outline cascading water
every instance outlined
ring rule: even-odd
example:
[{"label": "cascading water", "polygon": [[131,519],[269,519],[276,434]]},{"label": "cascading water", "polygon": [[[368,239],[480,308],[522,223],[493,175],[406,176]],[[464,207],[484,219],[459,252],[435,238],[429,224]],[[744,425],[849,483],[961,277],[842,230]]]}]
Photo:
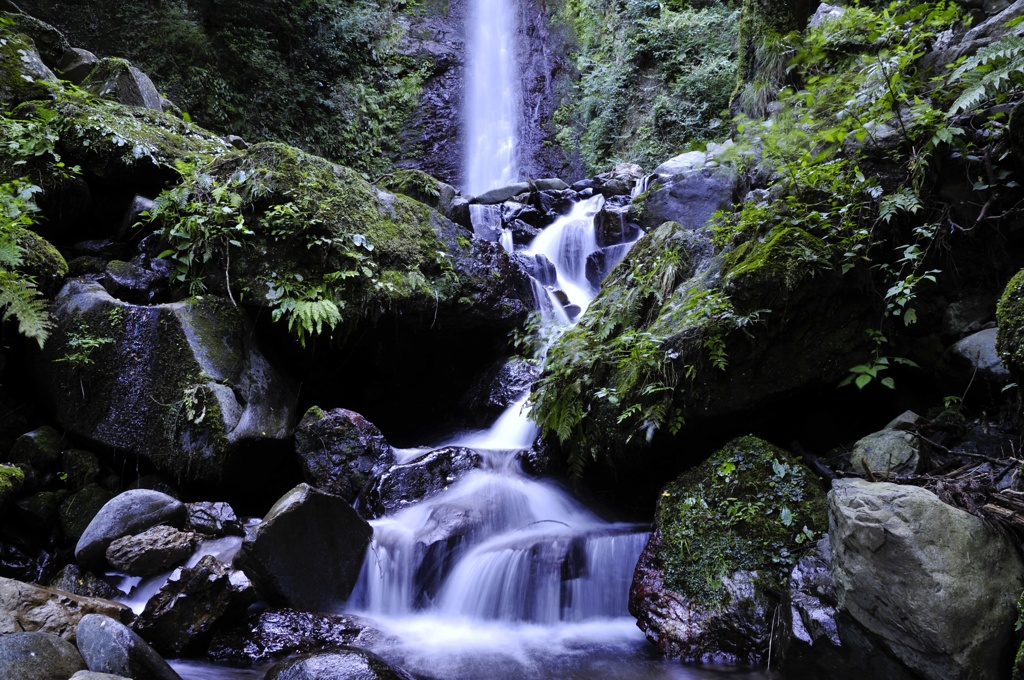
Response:
[{"label": "cascading water", "polygon": [[514,39],[518,18],[510,0],[473,0],[469,36],[466,110],[466,159],[463,182],[466,191],[476,195],[517,180],[516,145],[520,114],[520,100],[515,69]]}]

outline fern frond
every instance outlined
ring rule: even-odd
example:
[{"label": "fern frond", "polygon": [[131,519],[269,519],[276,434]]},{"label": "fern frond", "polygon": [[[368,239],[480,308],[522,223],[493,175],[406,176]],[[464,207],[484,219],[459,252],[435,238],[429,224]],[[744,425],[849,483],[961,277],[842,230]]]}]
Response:
[{"label": "fern frond", "polygon": [[18,320],[18,329],[21,334],[36,341],[42,349],[53,325],[52,319],[47,309],[45,301],[41,298],[35,284],[23,276],[4,271],[0,275],[0,307],[3,311],[2,320],[6,321],[12,317]]},{"label": "fern frond", "polygon": [[22,251],[16,240],[12,238],[7,234],[0,234],[0,267],[11,269],[18,267],[22,262]]},{"label": "fern frond", "polygon": [[296,333],[300,337],[300,342],[304,347],[306,335],[318,335],[322,333],[325,323],[330,330],[337,326],[343,319],[339,308],[333,301],[322,299],[315,300],[297,300],[290,311],[288,322],[289,330]]},{"label": "fern frond", "polygon": [[948,114],[954,115],[963,111],[969,111],[995,96],[1008,90],[1017,76],[1024,74],[1024,39],[1010,34],[992,45],[984,47],[963,62],[950,76],[949,80],[951,84],[961,81],[965,84],[964,90],[949,108]]}]

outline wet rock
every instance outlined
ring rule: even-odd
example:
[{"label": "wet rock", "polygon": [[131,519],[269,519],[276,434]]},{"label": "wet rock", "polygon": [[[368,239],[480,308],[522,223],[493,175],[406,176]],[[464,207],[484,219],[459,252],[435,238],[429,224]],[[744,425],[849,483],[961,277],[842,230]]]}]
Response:
[{"label": "wet rock", "polygon": [[983,330],[983,326],[994,319],[995,305],[991,295],[976,294],[967,296],[948,305],[943,315],[942,322],[942,330],[943,336],[955,342],[967,335]]},{"label": "wet rock", "polygon": [[639,560],[630,591],[629,609],[650,641],[666,656],[688,659],[727,658],[761,663],[768,660],[773,612],[779,603],[773,593],[788,576],[799,544],[809,533],[825,529],[824,497],[813,476],[787,453],[752,436],[731,441],[713,456],[666,487],[659,499],[654,531]]},{"label": "wet rock", "polygon": [[393,466],[374,481],[361,498],[359,505],[371,518],[394,512],[413,503],[435,496],[470,471],[480,467],[483,457],[471,449],[460,447],[446,447],[429,452],[409,463]]},{"label": "wet rock", "polygon": [[517,182],[504,187],[493,189],[473,198],[471,202],[475,203],[488,205],[499,204],[516,197],[517,195],[530,192],[531,188],[529,184],[525,182]]},{"label": "wet rock", "polygon": [[99,459],[94,453],[80,449],[69,449],[61,453],[61,469],[66,475],[65,481],[70,491],[78,491],[96,480],[100,472],[100,466]]},{"label": "wet rock", "polygon": [[828,497],[834,582],[838,610],[849,615],[916,676],[956,679],[1002,677],[1004,658],[1008,658],[1016,616],[1015,601],[1024,583],[1024,564],[1009,540],[975,517],[943,503],[932,492],[916,487],[849,479],[836,481]]},{"label": "wet rock", "polygon": [[1004,385],[1010,381],[1011,377],[1009,372],[997,350],[997,328],[990,328],[970,335],[957,342],[944,353],[937,368],[938,375],[950,393],[963,394],[971,387],[969,396],[984,395],[990,397],[999,393]]},{"label": "wet rock", "polygon": [[304,680],[308,678],[317,678],[317,680],[349,680],[357,677],[363,680],[413,680],[413,676],[389,664],[385,660],[370,652],[355,648],[343,647],[335,650],[305,655],[276,664],[267,673],[266,680]]},{"label": "wet rock", "polygon": [[24,35],[14,35],[7,39],[2,47],[4,56],[0,61],[0,99],[10,110],[22,102],[34,100],[53,100],[52,88],[58,91],[62,89],[53,73],[44,63],[32,40]]},{"label": "wet rock", "polygon": [[532,257],[531,274],[542,286],[551,286],[557,284],[557,272],[553,263],[544,254],[538,254]]},{"label": "wet rock", "polygon": [[57,492],[39,492],[18,500],[12,509],[11,514],[27,528],[40,535],[53,534],[59,525],[59,508],[67,493],[64,489]]},{"label": "wet rock", "polygon": [[25,481],[25,474],[21,469],[15,466],[0,465],[0,512],[13,501],[22,487]]},{"label": "wet rock", "polygon": [[133,680],[130,678],[125,678],[124,676],[105,673],[99,673],[91,671],[80,671],[71,676],[71,680]]},{"label": "wet rock", "polygon": [[40,471],[53,469],[59,460],[63,442],[61,436],[53,427],[44,426],[27,433],[16,439],[9,455],[9,461],[13,463],[24,463]]},{"label": "wet rock", "polygon": [[99,63],[98,57],[87,50],[74,47],[65,52],[57,67],[63,79],[67,80],[76,85],[80,85]]},{"label": "wet rock", "polygon": [[372,532],[370,526],[340,497],[321,492],[305,484],[300,484],[278,500],[258,526],[249,531],[235,560],[235,566],[243,570],[252,581],[257,590],[268,602],[308,610],[329,610],[344,602],[355,585]]},{"label": "wet rock", "polygon": [[729,207],[732,203],[737,179],[733,171],[727,166],[705,168],[706,155],[702,152],[690,152],[676,157],[659,166],[654,173],[657,178],[645,193],[639,226],[648,232],[667,221],[675,221],[687,229],[700,229],[715,211]]},{"label": "wet rock", "polygon": [[191,532],[183,532],[165,525],[157,525],[141,533],[123,537],[112,541],[105,553],[107,562],[115,569],[136,576],[151,576],[166,571],[172,567],[183,562],[194,553],[201,540],[198,534]]},{"label": "wet rock", "polygon": [[627,254],[632,244],[628,243],[603,248],[592,253],[588,256],[585,265],[585,271],[587,280],[594,289],[600,289],[602,283],[611,271]]},{"label": "wet rock", "polygon": [[250,613],[243,621],[218,628],[214,635],[207,652],[210,657],[217,661],[243,665],[257,665],[286,656],[330,649],[343,645],[364,643],[368,640],[382,637],[381,633],[372,628],[367,621],[354,616],[304,612],[291,609],[267,609]]},{"label": "wet rock", "polygon": [[49,583],[50,587],[77,595],[92,598],[101,598],[111,600],[124,596],[121,591],[89,572],[83,570],[76,564],[68,564],[58,572],[56,576]]},{"label": "wet rock", "polygon": [[61,504],[60,511],[60,519],[62,531],[67,539],[76,541],[80,539],[92,520],[99,512],[114,496],[111,492],[95,483],[91,483],[74,493]]},{"label": "wet rock", "polygon": [[0,677],[21,680],[65,680],[78,671],[86,668],[83,658],[73,644],[56,635],[38,632],[16,632],[11,634],[0,636]]},{"label": "wet rock", "polygon": [[244,530],[233,509],[227,502],[197,502],[186,504],[187,515],[185,527],[189,530],[212,536],[244,535]]},{"label": "wet rock", "polygon": [[893,476],[915,473],[920,463],[920,445],[917,435],[910,432],[890,429],[885,429],[867,436],[856,442],[849,456],[850,465],[853,471],[862,475],[872,474],[882,476]]},{"label": "wet rock", "polygon": [[102,568],[105,563],[105,554],[109,546],[117,539],[135,534],[161,524],[177,527],[183,526],[186,515],[185,506],[179,501],[161,492],[139,489],[124,492],[106,503],[92,520],[79,540],[75,550],[76,559],[81,566],[88,568]]},{"label": "wet rock", "polygon": [[842,7],[825,3],[821,3],[808,22],[808,26],[815,28],[819,27],[826,22],[835,20],[842,17],[846,9]]},{"label": "wet rock", "polygon": [[165,278],[159,273],[142,266],[136,262],[126,262],[118,260],[113,260],[107,264],[101,282],[104,287],[111,295],[120,300],[135,304],[146,304],[152,302],[155,296],[154,288],[159,284],[165,283]]},{"label": "wet rock", "polygon": [[145,678],[149,680],[183,680],[138,634],[113,619],[97,614],[89,614],[79,623],[77,631],[78,648],[88,667],[91,671],[120,675],[131,678]]},{"label": "wet rock", "polygon": [[570,212],[578,197],[575,192],[570,191],[540,191],[535,194],[535,204],[539,211],[550,219]]},{"label": "wet rock", "polygon": [[162,111],[161,96],[150,78],[144,73],[123,59],[103,58],[96,66],[82,81],[81,88],[97,96],[112,99],[124,105],[137,106]]},{"label": "wet rock", "polygon": [[[162,305],[136,306],[115,299],[97,283],[72,279],[57,297],[55,315],[61,325],[47,343],[44,359],[33,367],[54,405],[58,421],[70,431],[104,446],[117,448],[148,460],[158,471],[183,484],[210,484],[227,481],[229,468],[239,477],[244,471],[231,467],[242,450],[247,454],[246,469],[251,470],[262,457],[276,454],[275,444],[290,437],[293,400],[290,385],[270,366],[256,345],[243,310],[213,296]],[[53,361],[78,352],[73,339],[84,336],[109,340],[89,349],[87,361]]]},{"label": "wet rock", "polygon": [[538,365],[520,357],[513,357],[506,360],[500,360],[487,369],[461,400],[461,405],[480,421],[491,422],[528,391],[539,373]]},{"label": "wet rock", "polygon": [[232,608],[240,610],[252,602],[246,598],[244,587],[238,588],[237,576],[233,584],[231,570],[211,555],[205,555],[194,567],[182,569],[167,582],[148,602],[133,627],[136,632],[151,643],[155,649],[166,655],[179,656],[193,640],[210,630],[217,621]]},{"label": "wet rock", "polygon": [[381,432],[375,425],[356,412],[341,408],[325,411],[313,406],[305,413],[296,430],[295,437],[296,452],[306,483],[352,502],[371,479],[380,474],[394,463],[394,453]]},{"label": "wet rock", "polygon": [[[78,624],[85,615],[100,614],[128,623],[133,617],[131,610],[123,605],[108,600],[81,596],[51,588],[0,577],[0,635],[25,631],[49,633],[74,641]],[[0,674],[0,677],[13,677]]]}]

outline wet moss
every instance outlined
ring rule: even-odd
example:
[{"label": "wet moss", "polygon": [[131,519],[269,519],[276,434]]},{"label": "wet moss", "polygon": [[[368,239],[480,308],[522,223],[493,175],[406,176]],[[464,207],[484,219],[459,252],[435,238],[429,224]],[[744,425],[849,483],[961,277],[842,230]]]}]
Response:
[{"label": "wet moss", "polygon": [[20,490],[24,483],[25,477],[24,472],[19,468],[15,466],[8,466],[4,465],[0,467],[0,508],[4,507],[13,499]]},{"label": "wet moss", "polygon": [[1024,270],[1020,270],[1007,284],[997,306],[996,317],[998,330],[996,348],[1008,368],[1016,375],[1024,375]]},{"label": "wet moss", "polygon": [[19,229],[12,235],[21,249],[22,263],[19,267],[20,271],[34,278],[41,291],[49,295],[55,294],[68,273],[68,265],[64,258],[56,248],[42,237],[27,229]]},{"label": "wet moss", "polygon": [[441,193],[441,182],[427,173],[412,169],[402,169],[386,175],[376,182],[377,186],[387,191],[404,195],[432,207],[437,207]]},{"label": "wet moss", "polygon": [[757,572],[756,585],[764,592],[783,587],[802,543],[827,529],[825,496],[811,473],[788,453],[760,439],[748,436],[733,440],[700,465],[684,474],[664,489],[656,513],[656,527],[662,534],[666,586],[709,608],[724,604],[722,580],[741,570]]},{"label": "wet moss", "polygon": [[748,240],[726,255],[722,266],[723,276],[730,296],[738,308],[751,310],[763,307],[771,308],[808,280],[824,270],[832,269],[829,249],[821,240],[798,227],[775,228],[764,241]]},{"label": "wet moss", "polygon": [[24,35],[16,34],[7,26],[0,22],[0,105],[9,109],[20,103],[32,100],[51,100],[63,89],[50,72],[44,66],[32,40]]}]

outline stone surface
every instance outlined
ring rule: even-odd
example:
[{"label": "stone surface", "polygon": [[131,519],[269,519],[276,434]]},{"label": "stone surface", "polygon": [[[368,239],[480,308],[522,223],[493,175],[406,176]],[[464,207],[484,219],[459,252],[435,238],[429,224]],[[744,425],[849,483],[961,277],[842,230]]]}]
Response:
[{"label": "stone surface", "polygon": [[287,656],[325,650],[348,644],[365,643],[371,639],[379,639],[384,635],[370,626],[369,622],[354,616],[304,612],[291,609],[267,609],[251,612],[244,620],[218,627],[208,649],[209,656],[217,661],[242,665],[258,665]]},{"label": "stone surface", "polygon": [[26,464],[38,470],[47,470],[53,468],[58,462],[62,446],[62,437],[53,427],[44,426],[25,434],[15,440],[14,445],[9,454],[9,462]]},{"label": "stone surface", "polygon": [[34,632],[19,632],[7,635],[0,635],[0,677],[12,680],[65,680],[78,671],[87,668],[82,657],[71,643],[58,636],[46,633]]},{"label": "stone surface", "polygon": [[1011,380],[1011,375],[997,349],[997,328],[990,328],[972,334],[960,340],[947,349],[940,361],[937,371],[946,391],[956,394],[964,394],[968,398],[990,398],[1000,393],[1003,386]]},{"label": "stone surface", "polygon": [[479,468],[482,462],[482,456],[471,449],[460,447],[444,447],[430,452],[408,463],[393,466],[373,481],[361,498],[358,507],[371,517],[379,517],[440,493],[471,470]]},{"label": "stone surface", "polygon": [[63,567],[50,582],[50,587],[77,595],[93,598],[100,598],[111,600],[123,596],[122,592],[113,586],[89,572],[83,570],[76,564],[70,564]]},{"label": "stone surface", "polygon": [[60,508],[60,515],[61,527],[66,538],[77,541],[83,534],[92,520],[99,512],[105,504],[115,496],[111,492],[95,483],[91,483],[74,493],[63,502]]},{"label": "stone surface", "polygon": [[371,479],[383,472],[394,463],[394,453],[378,428],[358,413],[345,409],[333,409],[326,412],[317,407],[312,407],[305,413],[296,430],[295,437],[296,452],[306,483],[352,502]]},{"label": "stone surface", "polygon": [[239,592],[232,583],[230,569],[211,555],[206,555],[193,567],[183,569],[169,580],[148,602],[133,627],[136,632],[151,643],[156,650],[168,656],[179,656],[195,638],[207,632],[234,604],[241,610],[249,603],[238,599]]},{"label": "stone surface", "polygon": [[181,527],[187,514],[183,503],[161,492],[142,489],[125,491],[106,503],[92,520],[79,540],[75,550],[75,556],[80,565],[87,568],[102,567],[105,563],[105,553],[110,544],[117,539],[138,533],[159,524]]},{"label": "stone surface", "polygon": [[922,677],[961,679],[1001,678],[1009,654],[1016,612],[1014,603],[1024,583],[1024,564],[1009,540],[988,527],[983,521],[940,501],[934,494],[922,488],[849,479],[835,481],[828,498],[834,584],[838,610],[851,616],[912,672]]},{"label": "stone surface", "polygon": [[655,170],[658,177],[647,190],[643,204],[644,208],[640,218],[640,227],[649,232],[666,221],[674,221],[689,229],[700,229],[714,212],[727,208],[732,205],[737,179],[732,169],[727,166],[705,169],[701,159],[706,155],[702,152],[690,152],[672,160]]},{"label": "stone surface", "polygon": [[186,504],[187,515],[186,520],[186,529],[211,536],[244,535],[244,530],[232,507],[227,502],[198,502]]},{"label": "stone surface", "polygon": [[147,75],[123,59],[103,58],[97,64],[81,82],[81,88],[95,95],[115,100],[124,105],[136,106],[161,111],[162,109],[160,93]]},{"label": "stone surface", "polygon": [[920,462],[920,444],[917,435],[910,432],[891,429],[886,429],[871,434],[857,441],[849,455],[850,468],[856,473],[862,475],[872,474],[883,476],[911,474],[915,472]]},{"label": "stone surface", "polygon": [[140,533],[116,539],[110,544],[105,552],[107,562],[115,569],[136,576],[152,576],[168,570],[172,567],[183,562],[194,553],[201,540],[200,536],[193,532],[184,532],[165,525],[157,525]]},{"label": "stone surface", "polygon": [[[55,331],[46,346],[46,360],[35,367],[62,425],[75,434],[145,458],[161,473],[184,484],[210,484],[225,481],[230,469],[237,478],[269,454],[275,443],[290,437],[294,405],[291,387],[271,366],[255,344],[248,321],[241,310],[212,296],[163,305],[135,306],[115,299],[95,282],[71,280],[56,300],[55,316],[67,332]],[[89,351],[88,362],[52,361],[77,352],[71,344],[75,336],[108,337],[111,341]],[[248,468],[232,468],[243,451],[249,455]]]},{"label": "stone surface", "polygon": [[372,532],[368,523],[357,515],[344,499],[318,491],[306,484],[300,484],[277,501],[258,526],[249,531],[235,560],[235,565],[244,571],[264,599],[271,603],[313,611],[328,611],[344,602],[355,585]]},{"label": "stone surface", "polygon": [[267,673],[266,680],[306,680],[312,678],[319,680],[351,680],[356,677],[362,680],[413,680],[413,677],[404,671],[388,664],[385,660],[370,652],[352,647],[343,647],[335,650],[305,655],[276,664]]},{"label": "stone surface", "polygon": [[87,50],[73,47],[63,55],[58,67],[61,77],[79,86],[95,68],[99,62],[98,56]]},{"label": "stone surface", "polygon": [[481,425],[491,423],[528,390],[539,373],[539,366],[520,357],[500,360],[486,370],[461,400],[461,405],[469,411]]},{"label": "stone surface", "polygon": [[102,614],[127,623],[133,618],[131,610],[123,605],[108,600],[81,596],[51,588],[0,577],[0,635],[25,631],[49,633],[74,641],[77,626],[83,617],[89,614]]},{"label": "stone surface", "polygon": [[98,614],[91,614],[84,617],[78,626],[77,635],[79,650],[88,667],[92,671],[124,676],[138,680],[142,678],[146,680],[182,680],[180,676],[140,637],[127,627],[112,619]]}]

